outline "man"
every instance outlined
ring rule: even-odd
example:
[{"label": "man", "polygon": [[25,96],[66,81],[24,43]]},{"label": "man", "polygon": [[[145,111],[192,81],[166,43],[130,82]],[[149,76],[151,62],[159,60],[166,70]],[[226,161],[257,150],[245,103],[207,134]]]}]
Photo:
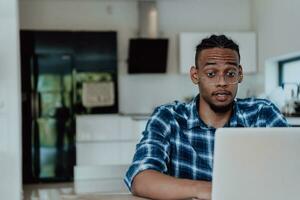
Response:
[{"label": "man", "polygon": [[203,199],[211,199],[211,186],[213,163],[214,141],[214,135],[216,128],[223,127],[278,127],[288,126],[287,122],[278,109],[270,102],[266,100],[250,98],[244,99],[235,99],[238,88],[238,84],[242,82],[243,76],[242,66],[240,64],[240,57],[238,45],[224,35],[213,35],[203,40],[196,48],[195,65],[191,67],[190,72],[191,81],[199,87],[199,95],[194,100],[189,103],[181,103],[177,102],[161,106],[156,108],[152,116],[148,122],[142,138],[140,142],[137,146],[132,165],[128,170],[125,179],[126,184],[134,195],[155,199],[184,199],[188,198]]}]

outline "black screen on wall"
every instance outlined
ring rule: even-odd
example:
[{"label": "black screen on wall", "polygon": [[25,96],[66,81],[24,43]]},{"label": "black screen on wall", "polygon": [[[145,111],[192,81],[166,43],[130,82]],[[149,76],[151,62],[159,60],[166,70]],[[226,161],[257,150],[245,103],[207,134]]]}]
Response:
[{"label": "black screen on wall", "polygon": [[168,39],[130,39],[129,49],[128,72],[132,74],[137,73],[165,73],[166,71],[167,61],[168,43]]}]

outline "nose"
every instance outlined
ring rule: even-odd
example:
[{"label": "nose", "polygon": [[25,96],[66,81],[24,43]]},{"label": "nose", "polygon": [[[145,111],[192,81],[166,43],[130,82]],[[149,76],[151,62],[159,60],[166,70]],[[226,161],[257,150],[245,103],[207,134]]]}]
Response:
[{"label": "nose", "polygon": [[217,84],[218,86],[222,86],[227,85],[227,83],[225,79],[225,76],[223,75],[219,75],[218,78]]}]

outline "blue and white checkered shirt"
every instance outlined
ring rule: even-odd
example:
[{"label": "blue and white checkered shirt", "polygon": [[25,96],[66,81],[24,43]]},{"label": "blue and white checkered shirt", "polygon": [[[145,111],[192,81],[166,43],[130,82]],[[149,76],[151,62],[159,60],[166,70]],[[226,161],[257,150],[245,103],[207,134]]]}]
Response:
[{"label": "blue and white checkered shirt", "polygon": [[[212,177],[214,146],[214,138],[216,129],[205,124],[200,118],[198,114],[199,103],[199,95],[189,103],[180,103],[176,101],[174,103],[161,106],[156,108],[147,124],[141,140],[137,145],[133,161],[126,174],[125,178],[125,182],[130,190],[133,178],[141,171],[149,169],[155,170],[174,177],[198,180],[204,180],[211,181]],[[248,98],[234,100],[233,113],[229,121],[224,127],[284,127],[289,125],[276,106],[269,101],[261,99]]]}]

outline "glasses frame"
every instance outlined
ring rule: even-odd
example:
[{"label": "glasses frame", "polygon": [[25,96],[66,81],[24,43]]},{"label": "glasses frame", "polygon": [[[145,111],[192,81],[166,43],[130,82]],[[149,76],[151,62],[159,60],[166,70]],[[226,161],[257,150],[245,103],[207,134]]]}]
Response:
[{"label": "glasses frame", "polygon": [[223,78],[225,83],[229,85],[234,85],[238,83],[239,83],[243,76],[244,75],[239,72],[237,75],[237,80],[233,82],[228,82],[227,78],[229,77],[226,76],[226,72],[225,74],[218,75],[217,73],[216,77],[217,75],[217,80],[213,81],[215,82],[209,82],[208,79],[209,81],[209,77],[205,76],[206,75],[200,76],[199,77],[199,78],[205,81],[206,81],[207,84],[210,85],[218,85],[221,75]]}]

